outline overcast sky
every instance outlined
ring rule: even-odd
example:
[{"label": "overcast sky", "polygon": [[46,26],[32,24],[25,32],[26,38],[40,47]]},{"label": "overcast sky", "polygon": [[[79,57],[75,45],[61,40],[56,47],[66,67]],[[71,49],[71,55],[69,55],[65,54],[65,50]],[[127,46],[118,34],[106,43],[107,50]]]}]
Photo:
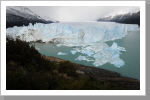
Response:
[{"label": "overcast sky", "polygon": [[119,6],[121,7],[117,6],[108,7],[106,6],[102,6],[98,7],[94,6],[90,7],[89,5],[88,7],[82,6],[83,7],[78,6],[74,7],[76,6],[58,6],[60,7],[53,6],[49,7],[43,6],[44,7],[40,6],[41,7],[35,6],[31,6],[27,8],[31,9],[30,10],[39,15],[42,17],[48,16],[49,17],[58,21],[92,21],[96,20],[101,17],[112,15],[114,15],[120,13],[124,13],[131,12],[131,13],[140,11],[140,7],[135,7],[123,6],[125,7]]}]

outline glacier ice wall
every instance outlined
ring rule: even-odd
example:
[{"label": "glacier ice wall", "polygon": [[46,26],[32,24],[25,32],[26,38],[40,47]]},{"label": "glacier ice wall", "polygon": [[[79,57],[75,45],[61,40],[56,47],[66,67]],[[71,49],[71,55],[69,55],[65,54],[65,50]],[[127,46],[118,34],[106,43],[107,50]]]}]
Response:
[{"label": "glacier ice wall", "polygon": [[102,42],[118,39],[123,38],[127,33],[129,31],[138,29],[138,25],[125,24],[121,24],[112,22],[89,22],[71,23],[67,22],[65,23],[60,23],[44,24],[38,23],[34,25],[31,24],[28,26],[19,27],[7,28],[6,32],[7,34],[15,39],[16,38],[30,42],[31,41],[36,41],[40,40],[44,42],[49,42],[49,41],[53,42],[62,43],[90,43],[103,41]]}]

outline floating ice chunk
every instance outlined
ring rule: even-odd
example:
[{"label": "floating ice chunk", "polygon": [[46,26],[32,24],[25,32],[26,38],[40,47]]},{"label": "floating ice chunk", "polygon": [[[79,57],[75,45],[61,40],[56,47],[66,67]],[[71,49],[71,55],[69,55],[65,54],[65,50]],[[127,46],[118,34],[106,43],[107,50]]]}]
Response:
[{"label": "floating ice chunk", "polygon": [[59,47],[63,46],[63,44],[58,44],[55,46]]},{"label": "floating ice chunk", "polygon": [[122,59],[118,59],[120,60],[117,60],[110,63],[112,64],[119,68],[125,65],[125,63]]},{"label": "floating ice chunk", "polygon": [[106,63],[107,63],[108,60],[106,59],[95,59],[94,63],[93,64],[93,65],[98,66],[100,66]]},{"label": "floating ice chunk", "polygon": [[112,54],[112,59],[119,58],[120,55],[118,54],[114,54],[113,56]]},{"label": "floating ice chunk", "polygon": [[109,48],[113,49],[117,49],[118,45],[117,47],[117,43],[113,42],[112,46]]},{"label": "floating ice chunk", "polygon": [[80,55],[74,60],[82,61],[82,60],[90,62],[88,61],[95,61],[92,59],[85,57],[87,56],[82,56]]},{"label": "floating ice chunk", "polygon": [[73,44],[67,44],[68,47],[75,47],[75,45]]},{"label": "floating ice chunk", "polygon": [[91,61],[95,61],[93,59],[87,58],[86,62],[87,60],[88,62]]},{"label": "floating ice chunk", "polygon": [[58,52],[58,55],[67,55],[67,53]]},{"label": "floating ice chunk", "polygon": [[[120,61],[120,56],[121,52],[119,51],[125,51],[125,48],[121,47],[118,46],[117,43],[114,42],[112,45],[112,46],[109,47],[106,43],[100,42],[102,43],[93,43],[89,45],[88,43],[88,45],[74,48],[74,50],[83,54],[85,54],[88,56],[81,56],[81,55],[75,59],[80,61],[84,60],[85,61],[94,61],[93,64],[95,66],[100,66],[107,63],[110,63],[117,67],[123,66],[124,65],[122,62],[122,66],[121,63],[121,61],[123,62],[123,60],[121,60]],[[120,62],[120,65],[117,63]]]},{"label": "floating ice chunk", "polygon": [[74,51],[81,52],[81,48],[77,47],[73,49],[76,50]]},{"label": "floating ice chunk", "polygon": [[82,46],[82,48],[75,48],[75,50],[83,54],[85,54],[89,56],[91,56],[95,53],[94,52],[92,48],[90,44],[90,46],[88,45],[89,46],[85,45],[87,46]]},{"label": "floating ice chunk", "polygon": [[86,50],[81,50],[81,53],[84,54],[89,55],[87,56],[92,56],[94,53],[92,51]]},{"label": "floating ice chunk", "polygon": [[118,45],[118,50],[121,51],[126,51],[124,47],[119,47]]},{"label": "floating ice chunk", "polygon": [[75,60],[82,61],[82,60],[86,60],[86,57],[84,56],[79,55]]},{"label": "floating ice chunk", "polygon": [[108,51],[109,51],[113,54],[121,54],[120,50],[121,51],[126,51],[124,47],[120,47],[116,44],[118,43],[113,42],[112,46],[108,48],[105,49]]},{"label": "floating ice chunk", "polygon": [[55,46],[59,47],[64,46],[71,47],[75,47],[77,45],[73,44],[67,44],[69,43],[65,44],[58,44]]},{"label": "floating ice chunk", "polygon": [[71,53],[74,54],[78,51],[72,50],[71,49]]},{"label": "floating ice chunk", "polygon": [[103,56],[99,54],[101,53],[97,53],[92,56],[95,58],[101,58]]},{"label": "floating ice chunk", "polygon": [[40,48],[36,47],[35,48],[36,50],[40,50]]},{"label": "floating ice chunk", "polygon": [[124,47],[120,47],[116,44],[118,43],[113,42],[112,46],[110,48],[114,50],[125,51],[126,51]]}]

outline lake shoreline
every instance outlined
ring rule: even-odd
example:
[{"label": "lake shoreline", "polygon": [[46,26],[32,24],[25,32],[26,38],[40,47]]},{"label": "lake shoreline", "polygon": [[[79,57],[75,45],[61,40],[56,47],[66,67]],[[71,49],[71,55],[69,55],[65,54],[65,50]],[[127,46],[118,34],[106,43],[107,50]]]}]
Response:
[{"label": "lake shoreline", "polygon": [[[130,88],[132,90],[139,90],[140,88],[140,81],[136,79],[122,76],[119,73],[107,70],[95,67],[92,67],[79,64],[71,62],[76,68],[77,66],[77,73],[81,75],[91,75],[95,77],[99,80],[108,81],[108,82],[117,83],[122,84],[120,85],[127,87],[125,88]],[[52,61],[58,63],[62,61],[67,61],[59,58],[58,58],[50,56],[46,56],[41,54],[41,58],[42,57],[50,61]]]}]

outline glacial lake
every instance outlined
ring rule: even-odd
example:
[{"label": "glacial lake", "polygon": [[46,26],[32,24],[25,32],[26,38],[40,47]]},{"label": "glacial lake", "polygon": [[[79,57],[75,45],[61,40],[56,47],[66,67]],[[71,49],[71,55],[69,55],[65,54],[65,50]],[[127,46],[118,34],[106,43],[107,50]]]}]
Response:
[{"label": "glacial lake", "polygon": [[[47,56],[51,56],[60,58],[66,60],[68,60],[75,63],[82,64],[88,66],[96,67],[112,71],[120,73],[123,76],[133,78],[140,80],[140,30],[135,30],[137,31],[130,31],[126,36],[121,39],[119,39],[112,41],[104,42],[109,46],[111,46],[114,42],[118,44],[118,46],[123,47],[127,50],[120,55],[120,59],[122,59],[125,63],[125,65],[119,68],[109,63],[103,64],[105,65],[97,66],[93,65],[93,61],[87,61],[81,60],[83,61],[75,60],[79,55],[83,56],[87,56],[86,55],[80,52],[75,52],[77,53],[73,54],[71,52],[72,49],[73,51],[74,47],[64,46],[58,46],[58,44],[52,43],[35,43],[35,46],[41,54],[43,54]],[[63,55],[59,55],[57,54],[61,52],[62,53],[67,53]]]}]

